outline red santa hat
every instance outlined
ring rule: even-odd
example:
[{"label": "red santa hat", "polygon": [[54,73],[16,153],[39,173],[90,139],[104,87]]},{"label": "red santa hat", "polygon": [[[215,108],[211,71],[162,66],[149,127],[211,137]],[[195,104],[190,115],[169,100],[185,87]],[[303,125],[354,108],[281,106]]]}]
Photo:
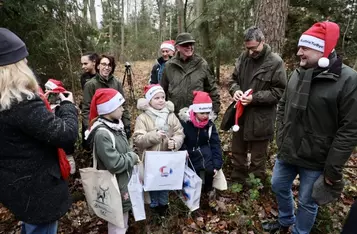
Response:
[{"label": "red santa hat", "polygon": [[160,48],[161,50],[164,49],[168,49],[175,52],[175,45],[174,47],[175,41],[173,40],[167,40],[169,41],[165,41],[161,44]]},{"label": "red santa hat", "polygon": [[192,109],[194,113],[202,113],[211,112],[212,110],[212,101],[208,93],[201,91],[193,91],[194,99],[193,98],[193,103],[190,107],[190,109]]},{"label": "red santa hat", "polygon": [[318,51],[323,52],[323,57],[319,59],[318,63],[319,67],[325,68],[329,66],[329,61],[328,57],[335,47],[337,43],[339,38],[340,32],[339,26],[333,22],[326,21],[324,22],[315,23],[313,26],[303,33],[299,40],[298,45],[299,47],[302,46],[310,48]]},{"label": "red santa hat", "polygon": [[97,89],[92,99],[90,109],[90,113],[89,120],[91,121],[95,118],[100,115],[108,114],[114,111],[124,103],[125,101],[124,97],[116,90],[111,88],[99,88],[101,89]]},{"label": "red santa hat", "polygon": [[165,92],[162,87],[158,84],[150,84],[152,85],[147,85],[144,87],[144,91],[145,97],[148,102],[150,102],[153,97],[158,93],[163,92],[161,93],[165,93]]},{"label": "red santa hat", "polygon": [[62,93],[66,91],[66,89],[64,87],[63,83],[61,81],[57,80],[51,78],[51,79],[48,80],[45,84],[45,88],[48,90],[50,90],[55,93]]}]

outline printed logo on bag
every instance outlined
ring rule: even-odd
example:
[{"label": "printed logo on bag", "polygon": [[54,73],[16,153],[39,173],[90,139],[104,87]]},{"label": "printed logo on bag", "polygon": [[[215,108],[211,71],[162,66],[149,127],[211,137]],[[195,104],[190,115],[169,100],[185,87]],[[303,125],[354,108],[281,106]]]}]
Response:
[{"label": "printed logo on bag", "polygon": [[183,185],[183,192],[182,190],[184,200],[186,201],[191,199],[191,198],[190,194],[185,191],[185,188],[187,188],[191,187],[190,182],[189,180],[184,180]]},{"label": "printed logo on bag", "polygon": [[112,213],[111,209],[109,206],[109,202],[108,202],[110,198],[109,187],[105,188],[102,188],[100,185],[98,189],[96,186],[97,193],[95,202],[94,206],[95,208],[99,208],[101,213],[104,215],[107,215],[108,213]]},{"label": "printed logo on bag", "polygon": [[164,166],[159,169],[161,174],[161,177],[167,177],[174,172],[173,171],[172,169],[167,167],[168,166]]}]

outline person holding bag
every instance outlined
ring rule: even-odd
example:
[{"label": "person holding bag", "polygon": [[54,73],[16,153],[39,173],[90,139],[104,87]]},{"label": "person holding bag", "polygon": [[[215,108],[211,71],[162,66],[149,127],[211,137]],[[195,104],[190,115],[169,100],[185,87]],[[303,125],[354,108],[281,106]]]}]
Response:
[{"label": "person holding bag", "polygon": [[208,93],[200,91],[193,91],[193,97],[194,95],[193,104],[188,108],[184,108],[180,110],[179,115],[184,130],[185,138],[182,149],[188,151],[189,157],[196,172],[201,178],[204,184],[203,188],[204,192],[208,194],[209,199],[213,199],[215,195],[215,191],[213,188],[213,178],[222,167],[223,163],[222,155],[221,142],[215,125],[212,119],[214,114],[212,111],[212,101]]},{"label": "person holding bag", "polygon": [[[128,213],[131,208],[131,203],[128,191],[128,185],[134,165],[139,162],[139,157],[130,147],[126,136],[123,123],[121,119],[124,110],[122,106],[125,101],[124,97],[117,91],[111,88],[102,88],[97,90],[96,90],[91,103],[89,121],[90,119],[90,127],[88,131],[86,131],[86,140],[91,143],[97,161],[98,169],[101,170],[107,170],[116,176],[122,201],[124,223],[125,227],[122,228],[108,222],[108,234],[119,234],[126,233],[128,220]],[[115,144],[112,143],[114,138]]]},{"label": "person holding bag", "polygon": [[[183,130],[179,120],[174,113],[174,104],[170,101],[165,102],[165,93],[163,89],[160,85],[149,85],[145,87],[145,99],[142,98],[137,101],[137,109],[144,111],[137,117],[133,136],[134,144],[141,152],[148,151],[159,151],[176,150],[180,149],[184,139]],[[156,211],[160,216],[164,216],[168,207],[168,191],[150,191],[150,196],[151,200],[150,207]]]}]

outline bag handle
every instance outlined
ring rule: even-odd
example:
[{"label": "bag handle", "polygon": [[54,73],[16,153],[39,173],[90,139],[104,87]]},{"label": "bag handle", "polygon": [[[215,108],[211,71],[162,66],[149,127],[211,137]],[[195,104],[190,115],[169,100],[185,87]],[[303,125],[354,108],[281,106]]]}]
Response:
[{"label": "bag handle", "polygon": [[192,163],[192,162],[189,157],[187,157],[186,164],[187,166],[188,162],[191,164],[193,172],[194,171],[197,175],[197,173]]},{"label": "bag handle", "polygon": [[[115,139],[114,135],[111,131],[104,127],[100,127],[96,130],[99,131],[97,130],[102,130],[106,131],[109,135],[112,141],[113,147],[115,150]],[[97,160],[95,152],[95,143],[93,146],[93,168],[97,169]]]}]

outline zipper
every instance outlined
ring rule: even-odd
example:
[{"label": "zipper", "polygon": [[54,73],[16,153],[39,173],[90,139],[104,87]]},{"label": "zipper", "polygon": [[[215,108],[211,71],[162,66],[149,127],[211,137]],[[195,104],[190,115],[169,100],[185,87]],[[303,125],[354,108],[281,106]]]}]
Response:
[{"label": "zipper", "polygon": [[201,151],[199,146],[198,145],[199,136],[200,132],[200,129],[198,129],[197,137],[196,142],[196,148],[197,150],[200,154],[202,158],[202,165],[205,170],[205,160],[203,155]]}]

